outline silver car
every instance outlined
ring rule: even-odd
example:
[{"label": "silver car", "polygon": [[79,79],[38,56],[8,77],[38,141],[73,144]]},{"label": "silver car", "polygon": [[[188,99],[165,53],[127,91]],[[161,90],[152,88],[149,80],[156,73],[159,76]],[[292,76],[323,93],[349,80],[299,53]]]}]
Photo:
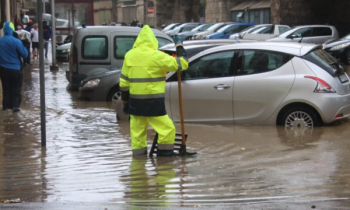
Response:
[{"label": "silver car", "polygon": [[205,31],[214,24],[211,23],[209,24],[205,24],[198,26],[190,31],[182,32],[176,35],[182,40],[191,40],[193,35],[196,33]]},{"label": "silver car", "polygon": [[[119,78],[121,71],[120,67],[115,70],[102,71],[91,75],[86,78],[80,83],[79,92],[79,96],[81,99],[95,101],[113,101],[118,100],[119,96]],[[226,45],[236,43],[238,42],[234,40],[217,41],[215,40],[206,41],[188,41],[184,42],[184,46],[186,49],[189,56],[191,56],[207,49],[210,48],[221,45]],[[175,44],[167,44],[160,49],[172,55],[175,48]]]},{"label": "silver car", "polygon": [[[344,68],[332,57],[318,46],[309,44],[287,43],[255,42],[257,43],[241,43],[211,48],[190,58],[190,64],[188,69],[182,73],[182,82],[184,117],[186,122],[226,122],[242,124],[277,124],[292,128],[310,128],[323,124],[328,124],[340,119],[348,117],[350,113],[350,84],[348,75],[344,72]],[[166,87],[166,108],[169,115],[175,122],[179,122],[178,90],[177,73],[168,73]]]},{"label": "silver car", "polygon": [[293,42],[306,43],[323,44],[323,43],[338,39],[339,35],[337,30],[334,26],[324,25],[306,25],[304,26],[300,26],[294,27],[289,30],[284,32],[281,34],[277,36],[267,40],[267,41],[280,42]]}]

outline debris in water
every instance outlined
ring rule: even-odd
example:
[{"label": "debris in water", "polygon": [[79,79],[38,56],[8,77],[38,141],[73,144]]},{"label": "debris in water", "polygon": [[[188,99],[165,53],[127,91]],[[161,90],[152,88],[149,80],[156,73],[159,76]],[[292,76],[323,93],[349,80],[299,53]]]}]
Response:
[{"label": "debris in water", "polygon": [[9,199],[4,199],[0,200],[0,203],[8,204],[13,203],[25,203],[19,199],[21,198],[16,198],[18,199],[13,199],[7,200]]}]

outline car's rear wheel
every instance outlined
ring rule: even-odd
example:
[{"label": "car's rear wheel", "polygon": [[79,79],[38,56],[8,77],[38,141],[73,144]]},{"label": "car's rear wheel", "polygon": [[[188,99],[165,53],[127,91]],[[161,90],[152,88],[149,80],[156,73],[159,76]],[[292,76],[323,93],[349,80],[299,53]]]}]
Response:
[{"label": "car's rear wheel", "polygon": [[314,127],[319,126],[321,125],[321,121],[318,116],[316,112],[311,109],[306,107],[300,106],[296,106],[298,107],[293,107],[288,109],[282,116],[279,123],[280,125],[284,125],[287,128],[295,130],[298,129],[311,129]]}]

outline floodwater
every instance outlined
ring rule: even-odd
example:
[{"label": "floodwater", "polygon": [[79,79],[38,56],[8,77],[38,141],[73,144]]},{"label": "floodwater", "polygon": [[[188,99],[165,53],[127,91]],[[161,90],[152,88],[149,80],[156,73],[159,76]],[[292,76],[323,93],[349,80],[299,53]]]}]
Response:
[{"label": "floodwater", "polygon": [[[22,109],[18,114],[7,111],[0,111],[0,200],[18,198],[26,202],[94,202],[168,206],[229,204],[240,203],[259,203],[308,202],[315,203],[332,201],[332,207],[349,206],[350,186],[350,138],[349,119],[345,119],[337,124],[300,132],[286,130],[282,127],[270,126],[246,126],[230,124],[217,125],[213,124],[186,124],[186,133],[188,133],[188,150],[197,151],[199,156],[192,158],[150,158],[145,156],[136,158],[132,157],[128,122],[117,122],[112,102],[98,102],[82,101],[78,99],[78,93],[69,90],[63,68],[56,72],[45,71],[46,94],[47,148],[41,148],[39,70],[35,65],[25,69]],[[155,131],[149,129],[149,148]]]}]

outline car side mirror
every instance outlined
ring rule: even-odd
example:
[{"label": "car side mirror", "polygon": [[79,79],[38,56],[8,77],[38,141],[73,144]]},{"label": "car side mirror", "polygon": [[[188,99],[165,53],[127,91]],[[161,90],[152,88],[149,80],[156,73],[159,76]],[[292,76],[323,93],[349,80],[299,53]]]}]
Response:
[{"label": "car side mirror", "polygon": [[294,34],[289,37],[292,39],[296,38],[298,37]]}]

